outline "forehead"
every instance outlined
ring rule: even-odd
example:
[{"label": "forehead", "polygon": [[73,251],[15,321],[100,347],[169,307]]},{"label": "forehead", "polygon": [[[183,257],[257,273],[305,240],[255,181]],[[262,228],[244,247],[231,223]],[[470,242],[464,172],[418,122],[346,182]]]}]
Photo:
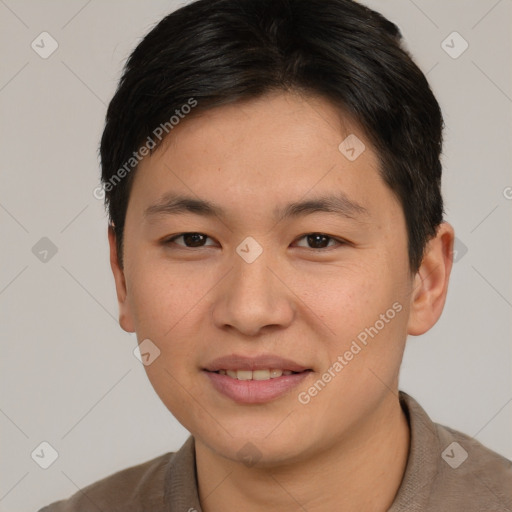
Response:
[{"label": "forehead", "polygon": [[354,203],[371,213],[372,204],[390,194],[379,173],[379,161],[366,136],[357,123],[323,98],[302,96],[295,93],[274,93],[248,101],[236,103],[201,112],[181,121],[153,154],[142,161],[135,176],[134,189],[145,197],[145,211],[150,203],[154,205],[164,202],[164,196],[173,193],[209,200],[213,203],[238,206],[241,200],[256,213],[259,206],[275,216],[281,205],[340,192]]},{"label": "forehead", "polygon": [[240,101],[204,111],[198,108],[182,120],[164,141],[159,152],[184,144],[193,144],[196,151],[207,149],[211,152],[217,147],[224,159],[229,157],[225,146],[237,147],[239,151],[244,148],[264,151],[259,154],[260,159],[265,159],[265,155],[292,158],[308,153],[313,149],[324,151],[329,149],[339,151],[339,144],[348,137],[357,135],[359,139],[366,139],[363,129],[355,119],[320,96],[309,96],[296,91],[276,91],[248,100]]}]

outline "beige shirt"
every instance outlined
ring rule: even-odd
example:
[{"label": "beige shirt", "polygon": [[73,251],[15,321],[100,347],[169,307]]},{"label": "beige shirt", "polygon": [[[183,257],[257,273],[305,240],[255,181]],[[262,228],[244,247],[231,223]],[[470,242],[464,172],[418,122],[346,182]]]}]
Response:
[{"label": "beige shirt", "polygon": [[[412,397],[400,391],[400,403],[408,418],[411,431],[411,442],[407,465],[401,484],[394,501],[388,512],[459,512],[512,512],[512,463],[466,435],[432,422],[426,413]],[[40,510],[42,512],[201,512],[196,477],[194,439],[191,435],[180,450],[174,453],[167,453],[142,464],[125,469],[90,485],[79,491],[67,500],[56,502]]]}]

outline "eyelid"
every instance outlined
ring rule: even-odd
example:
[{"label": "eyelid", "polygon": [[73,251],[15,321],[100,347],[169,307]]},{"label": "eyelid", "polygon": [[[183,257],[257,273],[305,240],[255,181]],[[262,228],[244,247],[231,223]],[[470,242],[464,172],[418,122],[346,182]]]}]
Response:
[{"label": "eyelid", "polygon": [[346,240],[326,233],[320,232],[310,232],[302,235],[296,238],[294,242],[295,243],[311,235],[319,235],[327,238],[331,241],[335,241],[337,245],[332,246],[328,246],[324,248],[315,248],[300,246],[299,247],[308,249],[312,251],[321,252],[326,252],[330,249],[333,249],[337,247],[351,244]]},{"label": "eyelid", "polygon": [[199,249],[205,247],[210,247],[214,244],[209,244],[197,247],[189,247],[183,244],[177,243],[176,239],[182,238],[184,236],[190,234],[196,234],[205,236],[206,238],[214,241],[214,239],[205,233],[192,231],[193,232],[184,232],[164,238],[161,242],[165,245],[172,243],[177,245],[186,249]]},{"label": "eyelid", "polygon": [[[336,245],[329,245],[323,248],[315,248],[304,246],[297,246],[299,247],[307,249],[311,251],[320,252],[326,252],[330,249],[345,245],[350,245],[350,242],[344,239],[326,233],[313,231],[311,232],[305,233],[296,238],[293,242],[294,245],[299,241],[311,235],[319,235],[328,238],[330,242],[334,241]],[[180,247],[187,249],[200,249],[206,247],[211,247],[216,244],[209,244],[196,247],[188,247],[183,244],[177,243],[176,240],[188,234],[196,234],[201,235],[218,244],[218,242],[213,237],[201,232],[192,231],[188,232],[182,232],[163,239],[162,242],[165,245],[173,243]]]}]

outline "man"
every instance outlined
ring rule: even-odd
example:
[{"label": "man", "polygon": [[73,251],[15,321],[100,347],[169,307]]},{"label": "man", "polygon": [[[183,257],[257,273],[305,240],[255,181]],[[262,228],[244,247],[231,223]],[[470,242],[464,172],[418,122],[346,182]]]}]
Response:
[{"label": "man", "polygon": [[452,262],[453,228],[442,219],[441,170],[442,114],[424,76],[401,46],[398,28],[378,14],[350,0],[199,0],[169,15],[150,32],[133,52],[109,109],[101,145],[102,177],[110,219],[109,240],[122,329],[137,333],[149,380],[166,406],[192,435],[180,450],[114,474],[49,507],[45,511],[200,511],[240,510],[449,511],[512,510],[511,463],[465,435],[433,423],[413,398],[398,390],[398,374],[407,336],[425,333],[438,321],[444,305]]}]

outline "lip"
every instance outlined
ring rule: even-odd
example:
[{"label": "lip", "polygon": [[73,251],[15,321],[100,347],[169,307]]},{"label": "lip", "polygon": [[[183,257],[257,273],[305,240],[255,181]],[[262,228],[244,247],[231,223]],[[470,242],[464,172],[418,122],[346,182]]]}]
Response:
[{"label": "lip", "polygon": [[203,369],[209,372],[215,372],[221,370],[249,370],[276,369],[289,370],[295,372],[302,372],[310,368],[301,365],[292,360],[273,355],[267,354],[251,357],[234,354],[229,356],[225,356],[215,359]]},{"label": "lip", "polygon": [[295,388],[306,378],[313,372],[309,370],[262,381],[254,380],[245,380],[243,381],[227,376],[205,370],[203,372],[207,377],[215,390],[239,404],[262,404],[276,399]]},{"label": "lip", "polygon": [[[262,404],[278,398],[295,388],[312,373],[312,370],[292,360],[269,354],[251,357],[234,354],[215,359],[204,368],[203,372],[215,390],[239,404]],[[228,376],[215,373],[219,370],[261,370],[263,369],[274,369],[289,370],[297,373],[264,380],[239,380]]]}]

